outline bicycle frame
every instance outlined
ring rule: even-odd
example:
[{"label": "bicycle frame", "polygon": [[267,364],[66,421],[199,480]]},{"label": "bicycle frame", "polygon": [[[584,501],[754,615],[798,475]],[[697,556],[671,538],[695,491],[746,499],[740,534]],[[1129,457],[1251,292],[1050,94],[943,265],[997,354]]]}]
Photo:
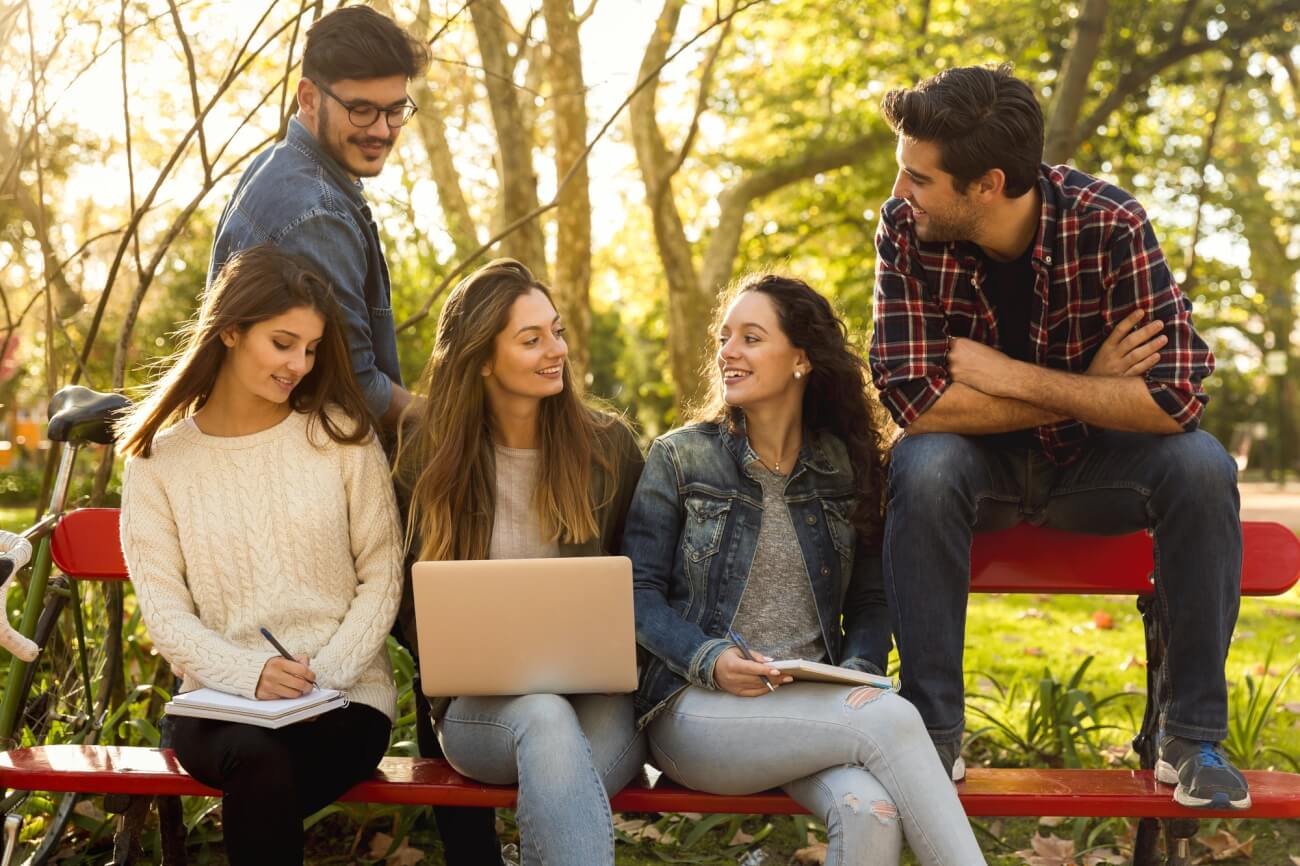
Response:
[{"label": "bicycle frame", "polygon": [[[63,514],[78,446],[63,442],[54,484],[51,492],[46,517],[21,534],[35,545],[28,586],[18,631],[29,638],[36,633],[39,618],[48,593],[51,567],[50,534]],[[12,743],[18,730],[18,714],[26,699],[28,673],[35,662],[25,662],[13,656],[10,661],[5,690],[0,702],[0,745]],[[79,604],[74,606],[74,617],[83,676],[88,677],[84,631]],[[85,687],[89,695],[89,682]]]}]

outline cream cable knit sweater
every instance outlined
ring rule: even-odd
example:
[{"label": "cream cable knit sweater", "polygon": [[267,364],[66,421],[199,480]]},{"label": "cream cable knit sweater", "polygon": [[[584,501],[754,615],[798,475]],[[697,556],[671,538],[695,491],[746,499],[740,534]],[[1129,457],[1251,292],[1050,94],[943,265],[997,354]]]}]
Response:
[{"label": "cream cable knit sweater", "polygon": [[295,412],[272,428],[244,437],[207,436],[188,418],[156,436],[151,457],[128,459],[123,478],[121,540],[140,610],[156,647],[184,676],[183,691],[206,686],[252,698],[264,664],[276,653],[258,631],[264,625],[294,654],[306,654],[321,686],[345,690],[350,699],[395,717],[396,692],[385,644],[401,598],[403,548],[387,463],[377,440],[361,446],[338,445],[308,423],[309,416]]}]

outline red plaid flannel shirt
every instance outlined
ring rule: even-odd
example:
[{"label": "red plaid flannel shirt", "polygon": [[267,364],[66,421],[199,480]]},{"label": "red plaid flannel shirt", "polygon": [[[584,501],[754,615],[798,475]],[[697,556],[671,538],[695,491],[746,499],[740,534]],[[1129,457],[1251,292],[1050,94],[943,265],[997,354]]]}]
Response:
[{"label": "red plaid flannel shirt", "polygon": [[[1187,431],[1196,429],[1208,398],[1200,382],[1214,370],[1214,356],[1191,326],[1191,304],[1175,284],[1143,207],[1125,191],[1067,166],[1041,166],[1039,180],[1042,202],[1039,231],[1032,259],[1037,278],[1030,316],[1030,343],[1037,365],[1083,374],[1114,325],[1138,306],[1166,323],[1161,333],[1169,338],[1158,362],[1144,377],[1157,404]],[[884,204],[875,239],[877,254],[871,369],[882,400],[900,426],[905,428],[932,405],[951,383],[946,358],[948,337],[966,337],[1001,349],[997,320],[981,288],[985,277],[979,247],[967,242],[922,242],[917,239],[911,205],[895,197]],[[1044,453],[1059,464],[1075,459],[1092,431],[1085,423],[1071,420],[1036,429]]]}]

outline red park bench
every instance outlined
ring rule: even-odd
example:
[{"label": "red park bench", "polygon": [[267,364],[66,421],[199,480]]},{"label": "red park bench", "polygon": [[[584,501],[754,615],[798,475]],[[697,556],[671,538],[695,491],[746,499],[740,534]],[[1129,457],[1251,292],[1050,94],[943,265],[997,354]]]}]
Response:
[{"label": "red park bench", "polygon": [[[1153,775],[1154,700],[1149,700],[1143,730],[1134,742],[1145,769],[1039,769],[971,768],[957,792],[970,816],[1141,817],[1133,862],[1139,866],[1159,864],[1158,841],[1163,828],[1169,864],[1190,864],[1189,841],[1197,832],[1196,820],[1215,817],[1300,818],[1300,775],[1273,771],[1246,771],[1253,803],[1249,810],[1226,812],[1188,809],[1173,803],[1170,787],[1157,784]],[[1151,598],[1152,543],[1147,533],[1105,538],[1079,535],[1021,525],[1008,531],[977,535],[972,558],[972,591],[999,593],[1137,595],[1145,624],[1148,649],[1148,695],[1159,695],[1162,645],[1146,603]],[[219,793],[190,778],[167,748],[49,745],[0,753],[0,785],[7,789],[104,795],[114,811],[125,812],[113,862],[127,861],[133,837],[154,796],[215,796]],[[372,779],[355,786],[342,800],[383,804],[513,807],[516,789],[470,782],[439,759],[387,757]],[[53,538],[53,560],[67,576],[79,579],[124,580],[127,576],[118,541],[118,512],[113,509],[84,509],[65,516]],[[796,814],[805,810],[780,791],[743,796],[717,796],[686,790],[662,778],[652,787],[634,784],[612,798],[616,812]],[[1245,523],[1242,593],[1257,596],[1279,595],[1290,589],[1300,576],[1300,540],[1287,528],[1271,523]]]}]

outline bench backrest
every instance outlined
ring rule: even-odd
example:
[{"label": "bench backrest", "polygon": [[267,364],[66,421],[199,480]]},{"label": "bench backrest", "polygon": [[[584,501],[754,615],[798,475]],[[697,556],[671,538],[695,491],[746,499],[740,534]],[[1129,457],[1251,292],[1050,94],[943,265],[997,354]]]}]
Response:
[{"label": "bench backrest", "polygon": [[[1103,594],[1145,594],[1151,592],[1152,540],[1146,532],[1114,537],[1089,536],[1023,525],[1005,531],[977,534],[973,545],[971,588],[972,592],[1005,592]],[[118,509],[81,509],[65,515],[53,534],[52,553],[56,565],[67,575],[76,579],[123,580],[128,574],[119,544]],[[1276,523],[1244,522],[1243,595],[1278,595],[1293,587],[1300,576],[1300,539],[1290,530]]]}]

